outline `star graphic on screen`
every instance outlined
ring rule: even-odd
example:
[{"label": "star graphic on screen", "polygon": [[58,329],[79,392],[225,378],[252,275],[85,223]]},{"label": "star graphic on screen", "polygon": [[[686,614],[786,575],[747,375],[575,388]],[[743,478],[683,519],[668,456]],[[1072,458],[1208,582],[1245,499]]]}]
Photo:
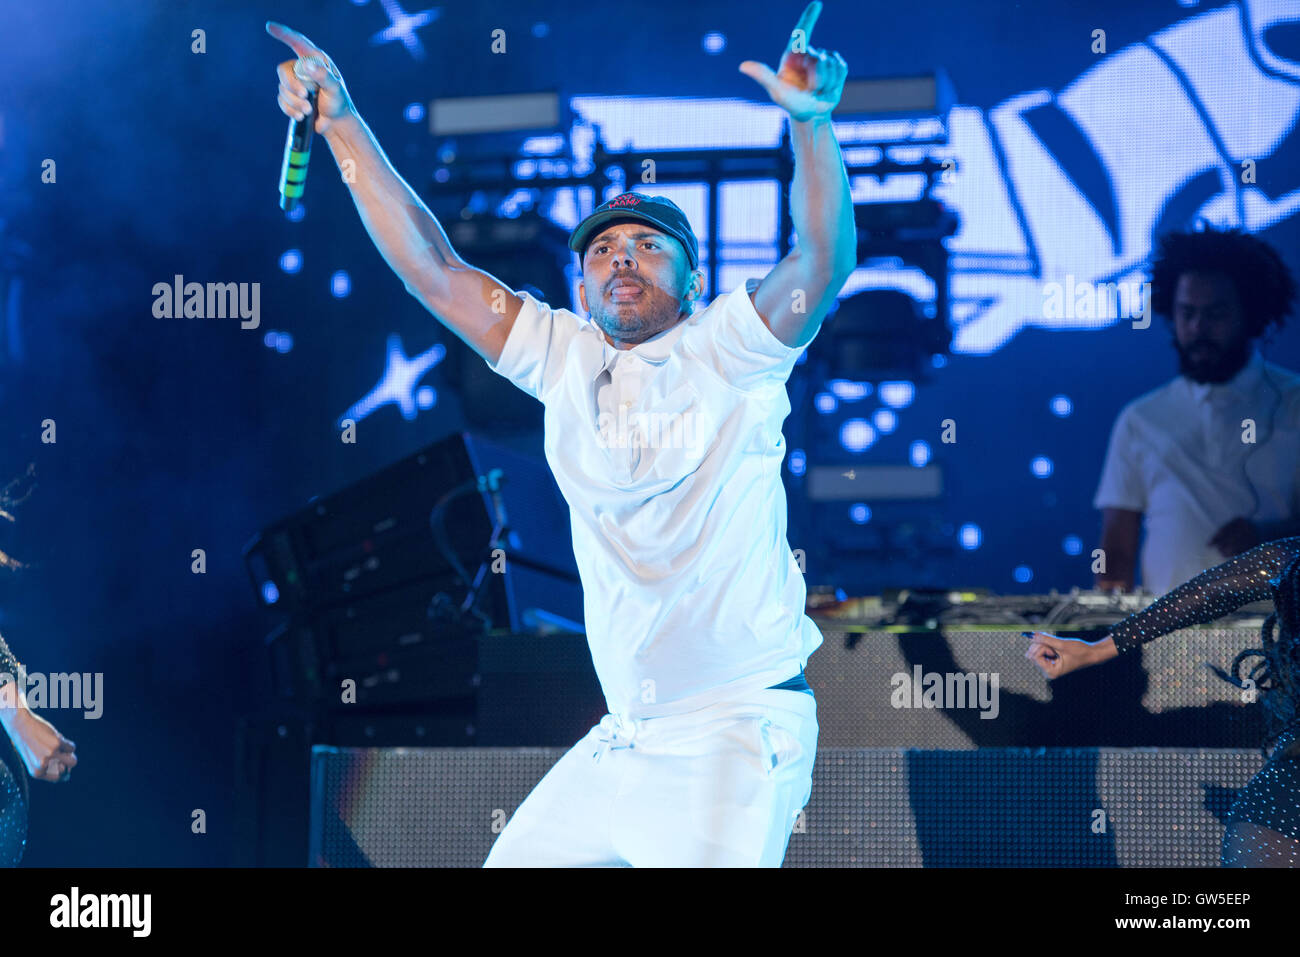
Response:
[{"label": "star graphic on screen", "polygon": [[433,403],[433,390],[428,388],[427,400],[418,395],[426,390],[417,388],[422,377],[445,356],[445,346],[436,344],[428,350],[412,357],[407,357],[400,335],[395,333],[388,336],[386,365],[380,380],[376,386],[343,414],[338,421],[339,428],[348,419],[359,421],[383,406],[391,403],[397,405],[404,419],[410,421],[416,417],[419,408],[429,408]]},{"label": "star graphic on screen", "polygon": [[390,26],[374,35],[370,41],[372,45],[379,45],[397,40],[401,42],[414,59],[423,61],[425,54],[424,49],[415,31],[440,17],[440,8],[435,7],[416,13],[408,13],[403,10],[397,0],[381,0],[381,4],[390,21]]}]

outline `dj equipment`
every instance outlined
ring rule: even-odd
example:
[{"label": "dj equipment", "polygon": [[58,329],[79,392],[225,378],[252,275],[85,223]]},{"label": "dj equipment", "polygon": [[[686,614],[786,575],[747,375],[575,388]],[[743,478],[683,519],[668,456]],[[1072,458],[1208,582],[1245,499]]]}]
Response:
[{"label": "dj equipment", "polygon": [[[809,615],[827,628],[849,630],[913,630],[916,625],[931,629],[983,626],[999,632],[1013,626],[1054,633],[1059,629],[1070,631],[1101,631],[1153,603],[1158,596],[1146,592],[1118,593],[1076,588],[1064,593],[1054,590],[1045,594],[996,596],[985,589],[916,587],[887,589],[882,594],[848,598],[835,588],[810,587],[807,607]],[[1216,627],[1258,628],[1273,609],[1271,600],[1246,605],[1216,620]]]}]

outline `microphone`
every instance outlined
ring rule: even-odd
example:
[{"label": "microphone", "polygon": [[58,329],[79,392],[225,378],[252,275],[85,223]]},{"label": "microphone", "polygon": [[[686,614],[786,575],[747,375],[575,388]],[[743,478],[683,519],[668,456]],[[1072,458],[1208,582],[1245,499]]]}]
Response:
[{"label": "microphone", "polygon": [[[312,111],[302,120],[290,119],[282,164],[279,188],[281,209],[287,213],[300,206],[304,190],[316,115],[317,91],[309,87],[308,100]],[[294,73],[307,82],[301,75],[296,64]]]}]

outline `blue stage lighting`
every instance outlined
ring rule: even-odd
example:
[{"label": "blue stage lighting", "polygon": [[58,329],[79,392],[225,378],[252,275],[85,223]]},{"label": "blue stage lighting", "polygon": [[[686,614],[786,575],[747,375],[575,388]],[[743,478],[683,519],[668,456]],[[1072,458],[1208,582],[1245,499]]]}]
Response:
[{"label": "blue stage lighting", "polygon": [[979,526],[971,523],[966,523],[960,527],[958,536],[961,547],[967,550],[973,550],[979,548],[982,543],[982,532]]},{"label": "blue stage lighting", "polygon": [[1018,583],[1027,583],[1032,580],[1033,576],[1032,570],[1028,566],[1020,565],[1013,570],[1013,576]]},{"label": "blue stage lighting", "polygon": [[425,108],[423,104],[418,102],[414,102],[405,107],[404,116],[408,122],[417,123],[424,119],[425,115]]},{"label": "blue stage lighting", "polygon": [[712,31],[705,34],[702,40],[702,46],[706,53],[714,55],[721,53],[726,47],[726,39],[724,35],[716,31]]},{"label": "blue stage lighting", "polygon": [[879,387],[879,394],[882,401],[889,406],[896,408],[904,408],[911,404],[915,395],[915,385],[909,381],[892,381],[890,382],[882,382]]},{"label": "blue stage lighting", "polygon": [[431,408],[436,404],[437,398],[436,390],[433,387],[425,385],[420,387],[415,394],[416,402],[420,409],[427,409]]},{"label": "blue stage lighting", "polygon": [[286,274],[295,274],[300,271],[302,264],[302,255],[299,249],[290,249],[283,253],[280,259],[280,267]]},{"label": "blue stage lighting", "polygon": [[1053,464],[1051,460],[1044,456],[1037,456],[1031,462],[1031,470],[1036,477],[1043,478],[1049,477],[1053,471]]},{"label": "blue stage lighting", "polygon": [[338,270],[331,277],[331,292],[334,297],[339,298],[345,298],[350,294],[351,288],[350,278],[347,272],[343,270]]},{"label": "blue stage lighting", "polygon": [[1063,541],[1062,546],[1065,552],[1070,555],[1078,555],[1082,552],[1083,544],[1081,538],[1074,535],[1069,535]]},{"label": "blue stage lighting", "polygon": [[838,407],[838,402],[835,396],[829,393],[823,392],[816,395],[814,401],[815,406],[818,412],[822,414],[830,414],[835,412]]},{"label": "blue stage lighting", "polygon": [[867,505],[859,503],[850,507],[850,519],[855,523],[860,525],[869,522],[871,515],[871,510]]},{"label": "blue stage lighting", "polygon": [[266,604],[273,604],[277,602],[279,598],[279,593],[278,588],[274,582],[270,581],[265,581],[262,587],[262,596]]},{"label": "blue stage lighting", "polygon": [[842,379],[832,379],[827,383],[830,390],[840,401],[851,402],[861,400],[871,394],[872,388],[869,383],[853,381]]},{"label": "blue stage lighting", "polygon": [[282,354],[287,354],[293,348],[293,340],[291,334],[287,333],[276,333],[275,349]]},{"label": "blue stage lighting", "polygon": [[559,134],[542,134],[528,137],[521,146],[518,152],[522,155],[536,155],[549,157],[564,151],[567,144],[565,138]]},{"label": "blue stage lighting", "polygon": [[799,449],[794,449],[789,453],[788,462],[788,467],[791,473],[796,476],[801,476],[805,474],[807,464],[805,451]]},{"label": "blue stage lighting", "polygon": [[1057,395],[1051,399],[1050,407],[1053,413],[1059,417],[1068,417],[1072,412],[1072,403],[1070,399],[1063,395]]},{"label": "blue stage lighting", "polygon": [[286,218],[293,222],[301,222],[305,216],[306,210],[305,204],[300,203],[286,212]]},{"label": "blue stage lighting", "polygon": [[896,427],[897,419],[895,413],[888,409],[878,409],[873,416],[873,422],[877,430],[883,434],[888,434],[893,432]]},{"label": "blue stage lighting", "polygon": [[864,419],[856,418],[845,421],[840,430],[840,441],[843,448],[851,452],[862,452],[873,444],[876,438],[875,429]]},{"label": "blue stage lighting", "polygon": [[909,448],[909,457],[912,464],[917,467],[925,466],[929,462],[931,455],[931,450],[929,444],[922,440],[917,440],[912,442]]}]

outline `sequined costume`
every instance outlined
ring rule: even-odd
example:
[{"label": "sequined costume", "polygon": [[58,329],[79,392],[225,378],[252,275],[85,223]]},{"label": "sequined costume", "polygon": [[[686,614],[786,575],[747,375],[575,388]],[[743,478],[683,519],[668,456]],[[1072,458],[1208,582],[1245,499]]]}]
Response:
[{"label": "sequined costume", "polygon": [[[28,790],[26,770],[7,735],[0,733],[0,867],[15,867],[22,857],[26,841],[28,821]],[[24,670],[0,636],[0,686],[22,674]]]},{"label": "sequined costume", "polygon": [[[1152,605],[1114,625],[1108,632],[1120,654],[1131,653],[1148,641],[1189,626],[1211,622],[1247,604],[1272,598],[1281,607],[1283,587],[1290,597],[1300,593],[1300,581],[1290,581],[1300,575],[1300,536],[1265,543],[1210,569],[1170,591]],[[1223,866],[1300,867],[1300,720],[1293,717],[1264,744],[1270,759],[1238,795],[1228,814],[1222,849]],[[1300,633],[1284,630],[1279,621],[1278,641],[1292,661],[1300,660]],[[1300,709],[1292,706],[1287,711],[1294,716]]]}]

